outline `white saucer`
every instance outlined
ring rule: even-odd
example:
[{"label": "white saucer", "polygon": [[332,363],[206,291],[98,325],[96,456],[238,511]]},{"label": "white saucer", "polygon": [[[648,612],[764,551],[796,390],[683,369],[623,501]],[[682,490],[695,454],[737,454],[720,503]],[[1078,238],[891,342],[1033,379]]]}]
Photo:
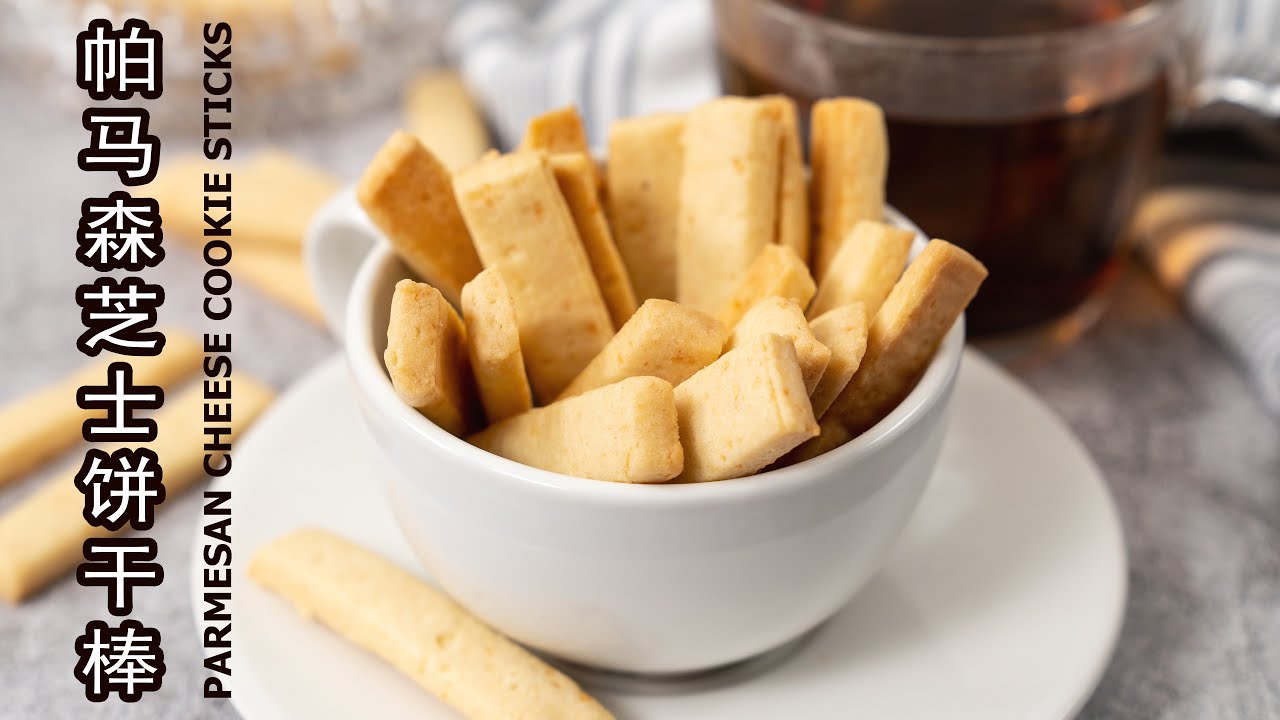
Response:
[{"label": "white saucer", "polygon": [[[1126,590],[1126,559],[1116,511],[1098,470],[1070,431],[1022,386],[980,356],[969,351],[964,360],[939,470],[887,566],[852,603],[773,669],[731,683],[673,693],[628,694],[587,686],[622,720],[731,720],[846,717],[1054,720],[1072,716],[1091,693],[1106,664],[1119,629]],[[247,580],[243,566],[259,545],[299,525],[327,528],[373,548],[406,567],[421,572],[397,528],[375,476],[394,471],[382,460],[360,422],[343,364],[336,358],[297,383],[236,447],[235,471],[213,487],[233,490],[234,611],[233,703],[247,720],[456,717],[447,707],[371,655],[351,646]],[[198,625],[202,608],[198,558],[191,578]]]}]

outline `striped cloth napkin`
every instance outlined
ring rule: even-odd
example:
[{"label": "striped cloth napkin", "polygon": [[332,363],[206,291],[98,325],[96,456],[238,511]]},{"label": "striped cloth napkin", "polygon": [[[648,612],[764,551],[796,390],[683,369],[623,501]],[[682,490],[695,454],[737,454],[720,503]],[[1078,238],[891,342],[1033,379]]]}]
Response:
[{"label": "striped cloth napkin", "polygon": [[1164,285],[1180,295],[1189,314],[1233,353],[1254,383],[1261,401],[1273,414],[1280,416],[1280,195],[1258,195],[1204,187],[1176,187],[1151,193],[1134,224],[1141,254]]},{"label": "striped cloth napkin", "polygon": [[[529,119],[549,108],[577,104],[593,147],[602,148],[609,123],[619,117],[687,109],[718,94],[710,3],[706,0],[472,0],[459,5],[447,31],[445,48],[486,110],[503,147],[516,146]],[[1280,209],[1275,198],[1242,198],[1221,192],[1185,189],[1154,194],[1138,220],[1143,250],[1160,279],[1184,298],[1188,313],[1235,353],[1256,383],[1263,402],[1280,416]],[[1262,78],[1280,77],[1280,54],[1267,38],[1280,21],[1279,0],[1216,0],[1193,5],[1187,23],[1202,34],[1208,75],[1248,72]]]},{"label": "striped cloth napkin", "polygon": [[446,34],[446,50],[485,109],[502,146],[516,146],[529,119],[547,109],[577,104],[592,147],[603,147],[609,123],[614,119],[657,112],[685,110],[720,93],[714,54],[710,3],[690,0],[558,0],[539,2],[508,0],[475,0],[460,4]]}]

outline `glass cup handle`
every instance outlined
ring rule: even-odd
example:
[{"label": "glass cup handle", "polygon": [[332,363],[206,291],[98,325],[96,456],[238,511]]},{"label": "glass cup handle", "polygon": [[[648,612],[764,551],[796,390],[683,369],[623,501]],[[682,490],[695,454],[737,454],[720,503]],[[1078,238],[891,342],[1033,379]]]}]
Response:
[{"label": "glass cup handle", "polygon": [[1280,120],[1280,83],[1271,83],[1250,74],[1214,73],[1200,78],[1191,89],[1189,100],[1193,112],[1199,109],[1226,105],[1240,109],[1269,120]]},{"label": "glass cup handle", "polygon": [[1185,98],[1190,121],[1237,122],[1244,120],[1280,120],[1280,47],[1276,44],[1280,34],[1280,0],[1184,0],[1183,26],[1187,41],[1183,49]]}]

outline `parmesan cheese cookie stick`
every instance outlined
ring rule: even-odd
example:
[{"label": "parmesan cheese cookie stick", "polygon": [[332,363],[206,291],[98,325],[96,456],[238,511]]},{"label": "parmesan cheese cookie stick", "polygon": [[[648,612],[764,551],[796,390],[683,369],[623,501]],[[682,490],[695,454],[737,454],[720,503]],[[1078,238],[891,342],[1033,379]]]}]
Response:
[{"label": "parmesan cheese cookie stick", "polygon": [[802,308],[807,307],[815,292],[815,284],[804,261],[792,248],[784,245],[772,244],[763,247],[718,317],[726,327],[732,329],[746,312],[759,301],[767,297],[776,296],[793,300]]},{"label": "parmesan cheese cookie stick", "polygon": [[[290,153],[277,149],[269,149],[257,153],[248,160],[244,169],[235,174],[235,238],[243,244],[246,238],[261,240],[257,244],[291,247],[301,249],[303,239],[314,215],[343,185],[338,178]],[[189,197],[200,198],[188,187],[182,189]],[[202,223],[204,209],[202,204],[197,219]],[[202,237],[202,225],[200,231],[189,233],[193,237]]]},{"label": "parmesan cheese cookie stick", "polygon": [[266,149],[245,162],[228,165],[231,170],[198,157],[180,157],[164,167],[148,189],[159,202],[166,228],[197,252],[202,250],[204,219],[203,196],[198,192],[208,177],[213,184],[226,186],[233,175],[236,198],[234,211],[235,249],[230,261],[232,271],[262,294],[322,325],[324,320],[304,269],[301,251],[303,236],[315,212],[339,189],[336,179],[282,151]]},{"label": "parmesan cheese cookie stick", "polygon": [[888,149],[883,114],[878,106],[865,100],[850,98],[819,100],[813,106],[811,114],[810,160],[812,172],[811,204],[813,218],[817,228],[812,263],[815,277],[821,282],[832,259],[849,232],[859,220],[881,220],[884,208],[884,188],[888,159]]},{"label": "parmesan cheese cookie stick", "polygon": [[248,245],[243,247],[236,247],[230,262],[232,272],[246,280],[259,292],[322,326],[325,321],[311,287],[300,252],[292,249],[280,249]]},{"label": "parmesan cheese cookie stick", "polygon": [[590,149],[581,117],[576,108],[572,105],[552,110],[535,117],[528,123],[525,134],[519,146],[519,150],[541,150],[551,153],[570,153],[574,152],[589,153]]},{"label": "parmesan cheese cookie stick", "polygon": [[775,334],[767,334],[729,352],[676,388],[675,399],[679,419],[680,437],[685,452],[684,469],[678,480],[682,482],[715,481],[745,476],[758,471],[819,432],[803,382],[794,346],[788,338]]},{"label": "parmesan cheese cookie stick", "polygon": [[498,268],[512,295],[526,364],[535,397],[546,403],[553,398],[596,356],[613,334],[612,322],[567,205],[542,152],[517,152],[480,163],[460,173],[454,182],[458,201],[485,265]]},{"label": "parmesan cheese cookie stick", "polygon": [[513,302],[505,282],[496,268],[489,268],[479,274],[462,289],[462,304],[470,362],[488,421],[495,423],[530,409],[532,405],[532,396],[524,366]]},{"label": "parmesan cheese cookie stick", "polygon": [[588,479],[627,483],[654,483],[669,480],[679,474],[683,465],[683,454],[672,386],[664,380],[654,377],[632,377],[510,418],[468,438],[477,447],[532,467]]},{"label": "parmesan cheese cookie stick", "polygon": [[[82,547],[86,539],[112,535],[112,531],[88,525],[83,515],[85,496],[73,482],[79,469],[79,464],[52,478],[41,488],[0,517],[0,596],[13,603],[19,602],[70,570],[83,560]],[[147,446],[158,455],[167,497],[170,501],[205,475],[205,437],[203,420],[206,406],[202,385],[198,384],[167,399],[165,405],[153,416],[159,429],[157,440]],[[229,380],[206,380],[224,391],[228,382],[232,391],[230,432],[220,437],[220,442],[232,442],[274,398],[273,391],[251,378],[233,374]],[[212,468],[221,467],[225,461],[215,451],[207,461]],[[226,412],[226,405],[210,400],[208,407],[219,413]],[[130,445],[103,448],[109,453]]]},{"label": "parmesan cheese cookie stick", "polygon": [[682,137],[685,117],[677,114],[661,114],[613,122],[609,132],[607,175],[607,210],[617,246],[626,266],[638,301],[654,298],[674,300],[676,296],[676,236],[683,157]]},{"label": "parmesan cheese cookie stick", "polygon": [[908,267],[874,318],[869,328],[866,352],[859,369],[828,411],[827,417],[840,420],[854,437],[870,428],[902,401],[915,385],[944,337],[974,295],[987,274],[986,268],[964,250],[935,238]]},{"label": "parmesan cheese cookie stick", "polygon": [[676,247],[677,301],[712,315],[718,313],[726,304],[752,262],[774,235],[778,194],[780,120],[776,107],[763,101],[739,98],[721,98],[704,104],[689,113],[683,136],[684,156]]},{"label": "parmesan cheese cookie stick", "polygon": [[[581,117],[576,107],[572,105],[549,111],[530,120],[518,150],[541,150],[550,154],[559,153],[581,153],[590,156],[590,148]],[[593,163],[590,170],[595,191],[599,194],[601,185],[601,178],[598,170]]]},{"label": "parmesan cheese cookie stick", "polygon": [[797,110],[794,101],[785,96],[775,95],[761,99],[775,107],[781,122],[781,133],[779,151],[779,173],[776,229],[773,242],[789,247],[801,258],[808,259],[810,251],[810,229],[807,185],[798,127]]},{"label": "parmesan cheese cookie stick", "polygon": [[471,720],[508,720],[512,718],[555,718],[559,720],[609,720],[613,716],[573,681],[481,622],[448,596],[380,556],[342,538],[318,529],[301,529],[274,540],[256,551],[247,570],[251,579],[290,602],[304,617],[316,619],[349,641],[379,657]]},{"label": "parmesan cheese cookie stick", "polygon": [[866,349],[868,326],[864,305],[855,302],[832,310],[811,321],[810,326],[815,338],[831,351],[831,359],[817,386],[811,394],[811,402],[813,406],[815,417],[821,419],[831,404],[848,383],[859,367]]},{"label": "parmesan cheese cookie stick", "polygon": [[584,153],[560,153],[549,156],[549,161],[560,189],[565,198],[615,328],[620,328],[637,310],[637,302],[626,269],[616,246],[599,200],[594,178],[596,171],[594,163]]},{"label": "parmesan cheese cookie stick", "polygon": [[778,467],[787,467],[819,456],[837,448],[853,439],[853,435],[837,420],[825,419],[819,423],[819,431],[818,435],[804,442],[788,453],[778,463]]},{"label": "parmesan cheese cookie stick", "polygon": [[891,227],[874,221],[859,221],[855,226],[833,258],[829,270],[819,284],[807,315],[812,318],[838,307],[855,302],[862,303],[870,316],[874,316],[898,279],[906,264],[914,235],[910,230]]},{"label": "parmesan cheese cookie stick", "polygon": [[483,269],[454,197],[453,183],[447,169],[414,136],[398,131],[387,140],[366,169],[357,186],[357,198],[372,221],[381,229],[396,252],[419,278],[437,288],[455,307],[459,305],[462,286]]},{"label": "parmesan cheese cookie stick", "polygon": [[[49,386],[29,393],[12,401],[0,410],[0,487],[12,481],[76,444],[82,437],[81,427],[84,420],[99,415],[98,411],[80,409],[76,402],[77,391],[81,386],[102,384],[106,379],[111,359],[101,359],[82,368]],[[165,330],[166,344],[159,356],[129,358],[134,372],[134,382],[138,385],[157,385],[167,389],[199,369],[202,358],[201,345],[197,339],[171,328]]]},{"label": "parmesan cheese cookie stick", "polygon": [[193,242],[203,238],[205,208],[202,192],[207,177],[214,186],[230,184],[234,175],[234,227],[237,252],[248,247],[300,250],[306,230],[315,212],[340,189],[340,182],[330,174],[282,150],[268,149],[253,155],[246,162],[214,163],[194,154],[180,155],[163,165],[155,180],[146,186],[145,192],[159,202],[165,231]]},{"label": "parmesan cheese cookie stick", "polygon": [[799,361],[807,394],[815,390],[831,359],[831,351],[815,337],[799,306],[792,300],[780,297],[767,297],[754,305],[735,326],[725,347],[726,351],[749,344],[757,338],[770,333],[777,333],[793,340]]},{"label": "parmesan cheese cookie stick", "polygon": [[411,81],[406,91],[405,103],[406,127],[448,168],[453,172],[474,163],[491,145],[483,118],[457,72],[449,70],[421,74]]},{"label": "parmesan cheese cookie stick", "polygon": [[655,376],[677,385],[719,357],[728,335],[724,326],[709,316],[667,300],[649,299],[563,392],[559,398],[569,397],[634,376]]},{"label": "parmesan cheese cookie stick", "polygon": [[429,285],[405,279],[398,282],[392,298],[384,361],[396,392],[405,402],[442,428],[455,435],[462,435],[480,425],[480,410],[468,357],[466,332],[461,319],[439,291]]}]

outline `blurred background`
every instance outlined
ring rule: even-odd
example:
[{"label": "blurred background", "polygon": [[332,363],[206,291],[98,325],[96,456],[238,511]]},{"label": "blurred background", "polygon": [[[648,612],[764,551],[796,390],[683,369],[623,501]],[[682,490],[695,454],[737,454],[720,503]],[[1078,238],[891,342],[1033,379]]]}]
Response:
[{"label": "blurred background", "polygon": [[[836,93],[869,97],[886,109],[891,159],[887,199],[929,233],[969,247],[993,272],[968,317],[973,341],[1012,369],[1065,418],[1097,458],[1120,505],[1132,558],[1130,603],[1116,659],[1083,716],[1103,718],[1280,717],[1280,328],[1280,3],[1275,0],[757,0],[483,0],[456,3],[403,0],[118,0],[0,0],[0,200],[8,226],[0,236],[0,403],[71,372],[83,359],[73,348],[80,326],[73,288],[95,276],[73,258],[80,202],[119,189],[111,174],[78,171],[75,155],[88,141],[79,114],[93,103],[74,83],[74,37],[94,17],[144,17],[165,35],[165,93],[147,106],[163,146],[160,176],[143,193],[160,199],[169,257],[147,277],[167,289],[162,324],[202,331],[198,226],[164,208],[190,206],[200,164],[202,22],[232,22],[237,239],[234,332],[236,366],[282,388],[335,351],[305,280],[300,247],[309,218],[334,192],[352,182],[392,129],[406,127],[455,168],[516,142],[530,116],[554,107],[577,104],[594,147],[602,147],[612,118],[688,108],[716,94],[788,93],[803,104]],[[2,717],[71,717],[81,694],[62,651],[102,602],[63,583],[19,607],[0,606],[0,681],[7,689]],[[139,598],[139,613],[157,619],[175,666],[198,666],[184,579],[195,497],[171,499],[155,531],[172,581]],[[231,707],[200,702],[197,676],[174,674],[153,702],[102,709],[105,717],[234,717]],[[0,490],[0,512],[22,499],[46,470]]]}]

